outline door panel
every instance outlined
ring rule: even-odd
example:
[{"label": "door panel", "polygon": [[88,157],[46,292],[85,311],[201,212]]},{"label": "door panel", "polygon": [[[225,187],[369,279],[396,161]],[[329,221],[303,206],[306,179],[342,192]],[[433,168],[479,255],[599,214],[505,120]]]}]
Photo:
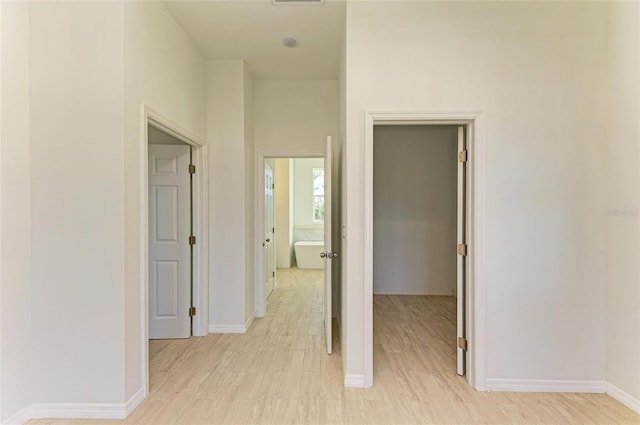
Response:
[{"label": "door panel", "polygon": [[190,192],[190,177],[188,168],[190,161],[190,147],[185,145],[149,145],[149,322],[149,339],[176,338],[188,338],[191,333],[191,319],[189,315],[189,309],[191,305],[191,258],[189,241],[191,221]]},{"label": "door panel", "polygon": [[265,243],[264,241],[265,253],[264,257],[265,265],[265,299],[269,296],[275,287],[275,244],[274,239],[275,235],[274,230],[274,173],[272,168],[267,164],[265,164]]},{"label": "door panel", "polygon": [[334,257],[332,249],[332,230],[331,211],[332,189],[331,185],[332,169],[332,139],[328,135],[326,143],[326,148],[324,170],[324,182],[325,186],[324,197],[324,236],[325,258],[324,277],[325,281],[323,309],[325,332],[327,351],[328,355],[332,353],[332,260]]},{"label": "door panel", "polygon": [[[457,280],[456,291],[457,313],[456,317],[457,323],[457,341],[461,338],[466,338],[465,325],[465,284],[466,262],[467,255],[457,254]],[[466,244],[465,224],[466,194],[466,167],[465,162],[458,161],[457,188],[457,244]],[[463,376],[465,373],[466,352],[457,344],[457,374]],[[462,152],[466,149],[465,138],[465,129],[461,125],[458,129],[458,147],[457,152]]]},{"label": "door panel", "polygon": [[156,243],[163,242],[170,242],[177,243],[178,239],[178,186],[154,186],[156,204],[154,206],[156,218],[156,223],[154,235]]},{"label": "door panel", "polygon": [[177,318],[179,309],[178,304],[179,280],[179,268],[178,261],[154,261],[155,272],[154,281],[156,284],[156,296],[154,300],[156,311],[156,317],[169,318]]}]

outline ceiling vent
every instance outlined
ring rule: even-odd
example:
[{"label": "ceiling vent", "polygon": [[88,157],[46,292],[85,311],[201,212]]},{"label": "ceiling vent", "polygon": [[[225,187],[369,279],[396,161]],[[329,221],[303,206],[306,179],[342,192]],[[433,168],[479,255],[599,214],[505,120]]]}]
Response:
[{"label": "ceiling vent", "polygon": [[278,6],[320,6],[324,4],[324,0],[272,0],[273,5]]}]

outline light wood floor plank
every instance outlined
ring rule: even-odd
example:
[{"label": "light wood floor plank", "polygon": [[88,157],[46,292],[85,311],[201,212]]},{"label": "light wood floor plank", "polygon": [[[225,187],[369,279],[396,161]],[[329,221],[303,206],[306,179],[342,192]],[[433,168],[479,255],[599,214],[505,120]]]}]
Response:
[{"label": "light wood floor plank", "polygon": [[345,389],[338,330],[334,327],[334,354],[326,356],[322,313],[323,271],[291,269],[277,271],[277,288],[267,300],[267,317],[255,320],[246,334],[218,334],[184,340],[159,340],[150,342],[150,395],[126,420],[30,420],[28,425],[127,425],[298,424],[302,425],[483,424],[489,425],[534,424],[572,424],[579,425],[640,424],[640,417],[604,394],[484,393],[475,391],[464,379],[456,375],[455,301],[453,297],[399,296],[374,296],[374,387],[369,389]]}]

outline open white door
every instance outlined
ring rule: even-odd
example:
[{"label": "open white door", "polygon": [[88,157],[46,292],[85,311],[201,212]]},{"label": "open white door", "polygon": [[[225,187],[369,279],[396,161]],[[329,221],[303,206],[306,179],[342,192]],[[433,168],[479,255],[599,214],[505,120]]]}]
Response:
[{"label": "open white door", "polygon": [[465,200],[466,186],[465,182],[466,176],[465,172],[467,157],[465,142],[465,130],[463,126],[459,126],[457,142],[458,147],[457,188],[457,285],[456,289],[457,305],[457,375],[465,376],[465,358],[467,343],[465,332],[465,281],[467,250],[465,227]]},{"label": "open white door", "polygon": [[191,334],[191,251],[190,247],[191,225],[191,187],[189,170],[190,158],[190,147],[185,145],[149,145],[148,165],[149,199],[149,339],[174,338],[188,338]]},{"label": "open white door", "polygon": [[337,253],[332,251],[331,209],[332,191],[331,185],[332,167],[332,140],[329,135],[327,138],[324,168],[324,245],[325,251],[323,256],[325,260],[324,272],[325,284],[323,308],[326,341],[328,354],[332,354],[332,260],[337,257]]},{"label": "open white door", "polygon": [[263,246],[265,247],[264,259],[265,263],[265,300],[271,293],[275,286],[275,255],[274,240],[275,236],[274,221],[274,173],[272,168],[267,164],[265,164],[265,209],[264,213],[265,217],[265,237]]}]

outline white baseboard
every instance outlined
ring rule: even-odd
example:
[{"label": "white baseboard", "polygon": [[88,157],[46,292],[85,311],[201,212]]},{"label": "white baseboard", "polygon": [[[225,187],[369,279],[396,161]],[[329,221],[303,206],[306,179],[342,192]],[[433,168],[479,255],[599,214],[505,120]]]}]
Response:
[{"label": "white baseboard", "polygon": [[2,422],[2,425],[21,425],[31,419],[125,419],[145,398],[143,389],[141,388],[125,403],[45,403],[33,404],[25,408],[13,416]]},{"label": "white baseboard", "polygon": [[255,318],[255,312],[253,312],[244,324],[239,325],[235,324],[209,324],[208,328],[208,332],[214,334],[223,334],[227,333],[232,334],[237,334],[246,333]]},{"label": "white baseboard", "polygon": [[223,334],[227,333],[234,334],[246,333],[245,325],[235,325],[225,324],[215,325],[209,324],[208,328],[208,332],[214,334]]},{"label": "white baseboard", "polygon": [[25,423],[32,418],[31,413],[31,406],[27,406],[12,416],[3,421],[1,425],[21,425]]},{"label": "white baseboard", "polygon": [[344,382],[344,386],[350,388],[365,388],[365,379],[364,375],[358,374],[346,374],[345,377]]},{"label": "white baseboard", "polygon": [[454,296],[454,293],[451,291],[422,291],[418,290],[414,291],[401,291],[390,289],[389,290],[382,288],[378,289],[374,288],[373,291],[373,295],[400,295],[423,296]]},{"label": "white baseboard", "polygon": [[145,398],[144,390],[145,389],[141,388],[126,402],[125,409],[125,414],[127,418],[138,406]]},{"label": "white baseboard", "polygon": [[31,418],[37,419],[39,418],[62,419],[74,419],[78,418],[85,419],[126,419],[126,403],[41,403],[31,405]]},{"label": "white baseboard", "polygon": [[606,393],[606,382],[602,381],[583,381],[561,380],[532,380],[510,379],[493,379],[491,378],[486,380],[486,391],[493,391],[520,392],[562,392],[585,393]]},{"label": "white baseboard", "polygon": [[640,414],[640,400],[632,396],[614,385],[610,383],[606,383],[606,393],[611,397],[632,410],[636,413]]}]

